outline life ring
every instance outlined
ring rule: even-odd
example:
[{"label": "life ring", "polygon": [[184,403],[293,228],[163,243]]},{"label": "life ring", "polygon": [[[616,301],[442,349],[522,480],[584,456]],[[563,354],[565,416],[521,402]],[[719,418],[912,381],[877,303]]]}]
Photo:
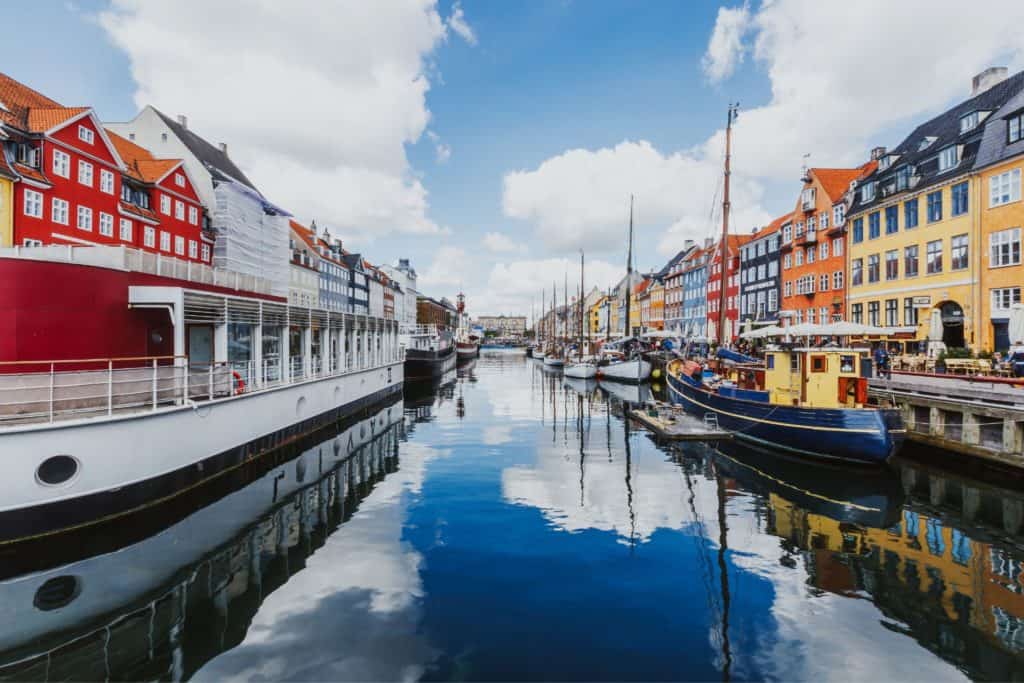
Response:
[{"label": "life ring", "polygon": [[236,387],[234,392],[235,396],[244,393],[245,387],[245,382],[243,378],[239,372],[235,370],[232,370],[232,376],[236,383]]}]

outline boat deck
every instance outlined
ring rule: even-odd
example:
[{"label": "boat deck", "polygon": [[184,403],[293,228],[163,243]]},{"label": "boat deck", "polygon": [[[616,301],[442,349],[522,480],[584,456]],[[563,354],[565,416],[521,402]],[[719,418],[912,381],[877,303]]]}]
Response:
[{"label": "boat deck", "polygon": [[713,424],[709,424],[691,415],[663,404],[657,403],[644,408],[633,409],[629,414],[631,418],[656,434],[659,438],[671,441],[714,441],[733,438],[732,432],[720,428]]}]

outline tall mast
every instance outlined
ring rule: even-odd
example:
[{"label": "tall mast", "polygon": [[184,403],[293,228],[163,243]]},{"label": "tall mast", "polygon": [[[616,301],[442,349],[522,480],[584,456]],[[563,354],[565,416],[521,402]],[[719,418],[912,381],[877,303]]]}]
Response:
[{"label": "tall mast", "polygon": [[584,327],[584,298],[583,294],[584,290],[584,252],[581,248],[581,267],[580,290],[579,300],[580,310],[580,338],[579,353],[580,359],[582,362],[584,346],[584,335],[583,331]]},{"label": "tall mast", "polygon": [[728,250],[728,232],[730,205],[730,168],[731,146],[731,127],[736,115],[738,104],[730,104],[728,109],[727,122],[724,173],[723,208],[722,233],[720,243],[720,273],[719,322],[717,332],[717,342],[720,348],[723,344],[725,337],[725,326],[727,322],[726,309],[726,292],[728,284],[728,270],[727,266]]},{"label": "tall mast", "polygon": [[563,295],[564,313],[565,320],[564,329],[565,343],[567,346],[569,339],[569,319],[568,299],[567,276],[567,271],[564,271]]},{"label": "tall mast", "polygon": [[542,287],[542,316],[540,321],[541,333],[542,335],[546,336],[546,332],[544,330],[544,323],[546,303],[546,292]]},{"label": "tall mast", "polygon": [[624,339],[630,335],[630,300],[631,292],[633,229],[633,196],[631,193],[630,198],[629,227],[628,238],[627,263],[626,294],[625,299],[625,318]]}]

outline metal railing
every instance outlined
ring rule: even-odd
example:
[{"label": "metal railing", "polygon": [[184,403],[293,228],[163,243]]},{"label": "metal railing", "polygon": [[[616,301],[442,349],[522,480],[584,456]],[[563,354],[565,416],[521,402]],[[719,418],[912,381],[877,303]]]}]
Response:
[{"label": "metal railing", "polygon": [[343,363],[335,356],[291,356],[285,373],[280,359],[264,359],[259,365],[255,360],[200,363],[191,363],[186,356],[161,356],[0,362],[0,425],[23,424],[151,411],[164,407],[222,399],[299,382],[316,380],[374,368],[398,361],[397,346],[394,353],[360,354],[346,353]]}]

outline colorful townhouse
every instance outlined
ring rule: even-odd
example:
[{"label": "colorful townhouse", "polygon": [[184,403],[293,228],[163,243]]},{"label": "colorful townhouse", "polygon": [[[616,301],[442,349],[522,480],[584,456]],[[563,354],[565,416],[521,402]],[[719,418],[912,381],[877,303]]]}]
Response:
[{"label": "colorful townhouse", "polygon": [[754,232],[750,241],[741,248],[740,318],[741,323],[766,324],[777,322],[781,295],[780,260],[780,236],[783,226],[791,225],[792,214],[788,214],[773,221],[763,229]]},{"label": "colorful townhouse", "polygon": [[707,329],[707,265],[709,258],[710,240],[706,240],[704,246],[696,247],[687,254],[682,265],[683,310],[681,324],[684,334],[689,337],[700,336],[705,336]]},{"label": "colorful townhouse", "polygon": [[804,322],[825,324],[846,319],[844,294],[846,285],[845,261],[846,195],[851,183],[873,170],[875,164],[869,163],[861,167],[849,169],[825,168],[810,168],[805,172],[800,195],[788,225],[781,226],[782,309],[794,325]]},{"label": "colorful townhouse", "polygon": [[675,330],[682,329],[684,292],[683,287],[683,264],[686,256],[697,247],[693,240],[685,240],[683,249],[673,256],[657,275],[664,285],[664,330]]},{"label": "colorful townhouse", "polygon": [[739,335],[740,272],[740,248],[751,240],[752,235],[739,235],[729,234],[726,241],[725,263],[723,268],[721,242],[711,247],[707,279],[707,311],[708,337],[713,341],[717,340],[721,316],[721,291],[725,286],[725,328],[721,338],[727,343]]},{"label": "colorful townhouse", "polygon": [[[13,245],[14,186],[19,177],[10,165],[3,150],[5,141],[9,138],[0,124],[0,247],[9,247]],[[0,100],[0,106],[2,106],[2,100]]]},{"label": "colorful townhouse", "polygon": [[[1019,283],[1019,234],[1010,223],[1016,217],[1013,160],[1018,151],[1009,141],[1012,110],[997,118],[993,116],[1024,90],[1024,71],[1008,78],[1005,69],[990,69],[974,78],[971,97],[921,125],[893,150],[878,154],[878,169],[858,182],[849,212],[849,308],[852,321],[896,327],[916,352],[927,339],[933,315],[941,325],[942,341],[948,347],[985,348],[989,335],[994,339],[997,332],[984,302],[1010,289],[1006,304],[1011,304],[1014,283]],[[983,163],[977,155],[990,125],[1004,136],[1005,150],[989,154]],[[975,171],[978,163],[985,164],[984,178]],[[996,313],[1002,320],[1003,298]]]},{"label": "colorful townhouse", "polygon": [[982,349],[1006,351],[1010,345],[1024,341],[1010,338],[1008,324],[1011,307],[1021,304],[1021,289],[1024,284],[1024,265],[1022,261],[1022,229],[1024,225],[1024,204],[1022,200],[1022,174],[1024,170],[1024,90],[1009,98],[1004,105],[987,118],[975,163],[978,184],[979,208],[981,231],[977,255],[980,259],[980,278],[983,285],[977,290],[974,305],[980,312],[979,345]]}]

